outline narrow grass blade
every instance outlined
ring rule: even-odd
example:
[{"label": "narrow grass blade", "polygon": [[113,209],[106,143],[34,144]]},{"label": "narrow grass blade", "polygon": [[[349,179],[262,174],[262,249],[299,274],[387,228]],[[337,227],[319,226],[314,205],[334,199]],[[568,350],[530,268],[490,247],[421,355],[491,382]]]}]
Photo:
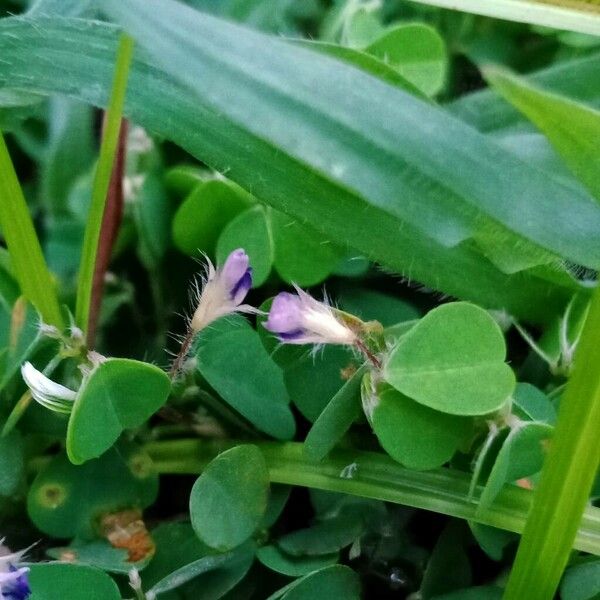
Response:
[{"label": "narrow grass blade", "polygon": [[[209,107],[206,102],[143,61],[141,53],[132,66],[127,96],[127,114],[133,120],[158,136],[171,140],[199,159],[253,192],[266,203],[313,227],[335,243],[352,247],[406,278],[453,296],[474,301],[491,308],[502,308],[522,319],[544,322],[563,309],[577,285],[552,283],[525,272],[506,275],[469,244],[447,249],[392,214],[399,202],[404,183],[392,184],[399,176],[407,173],[406,169],[379,170],[387,155],[366,162],[356,153],[357,160],[370,171],[361,185],[371,181],[384,182],[390,193],[389,211],[384,210],[372,197],[371,187],[361,194],[313,165],[295,160],[279,146],[268,144],[258,135],[228,119],[221,110]],[[77,19],[9,19],[0,20],[0,84],[44,94],[61,93],[98,106],[105,106],[116,48],[117,30],[111,25]],[[394,86],[388,86],[384,95],[393,94],[381,109],[378,120],[387,127],[397,121],[396,108],[402,116],[400,93]],[[356,86],[369,90],[373,81],[355,68],[341,87],[336,87],[336,105],[340,97],[351,96]],[[553,234],[576,214],[573,195],[569,193],[568,212],[558,210],[555,200],[556,187],[552,184],[546,196],[553,199],[552,210],[561,214],[560,224],[552,229]],[[333,137],[349,152],[349,145],[337,126],[312,158],[320,158]],[[537,206],[525,188],[517,192],[502,192],[502,198],[516,197],[532,203],[526,213],[536,216]],[[418,137],[424,148],[438,147],[437,134],[444,129],[441,125]],[[423,178],[419,175],[406,180],[422,198],[423,188],[432,189],[428,184],[416,185]],[[327,69],[326,81],[346,65],[334,61]],[[362,125],[360,137],[372,137],[373,129]],[[470,177],[462,166],[454,165],[453,170],[462,177]],[[228,87],[227,98],[239,90],[239,81]],[[366,111],[357,109],[347,115],[356,124],[356,115]],[[549,224],[538,215],[533,219],[546,229]],[[455,150],[442,153],[448,160],[458,154]],[[310,108],[308,114],[315,118],[315,128],[321,120]],[[212,96],[212,88],[205,86],[203,95]],[[422,115],[416,122],[428,123],[428,116]],[[323,59],[311,56],[310,65]],[[495,161],[494,173],[503,172]],[[250,113],[248,122],[254,127],[254,118]],[[336,155],[332,153],[330,166],[335,164]],[[599,236],[590,234],[587,243]],[[319,202],[309,202],[309,198],[319,198]],[[361,220],[352,219],[359,211]],[[350,83],[358,76],[359,84]],[[395,148],[405,147],[397,141]]]},{"label": "narrow grass blade", "polygon": [[84,237],[79,273],[75,317],[77,325],[85,331],[88,330],[95,266],[107,196],[118,143],[120,127],[129,70],[133,52],[133,40],[122,34],[119,43],[111,96],[107,112],[106,123],[97,167],[92,190],[92,199]]},{"label": "narrow grass blade", "polygon": [[544,467],[505,594],[505,600],[516,600],[526,597],[530,600],[549,600],[553,598],[573,545],[600,462],[600,445],[597,440],[600,433],[600,346],[597,341],[600,330],[600,288],[595,293],[576,353],[573,373],[563,396],[554,435]]},{"label": "narrow grass blade", "polygon": [[[523,531],[532,496],[531,492],[515,486],[508,486],[499,494],[492,507],[478,511],[478,501],[483,488],[479,485],[471,496],[469,490],[471,476],[467,473],[445,468],[428,471],[418,471],[405,468],[386,455],[378,453],[336,449],[323,461],[315,462],[306,458],[302,443],[256,442],[265,457],[272,482],[338,492],[386,501],[431,511],[519,533]],[[241,442],[234,440],[207,441],[194,439],[154,442],[144,446],[154,462],[154,467],[159,473],[198,474],[219,453]],[[575,538],[574,548],[600,556],[600,508],[588,507]],[[354,465],[351,478],[342,476],[342,472],[347,473],[349,465]]]},{"label": "narrow grass blade", "polygon": [[44,322],[62,328],[63,322],[53,280],[48,270],[31,217],[4,139],[0,132],[0,225],[9,250],[14,271],[24,296],[34,305]]},{"label": "narrow grass blade", "polygon": [[419,3],[457,10],[490,17],[531,24],[594,35],[600,35],[600,5],[593,1],[584,0],[421,0],[411,0]]}]

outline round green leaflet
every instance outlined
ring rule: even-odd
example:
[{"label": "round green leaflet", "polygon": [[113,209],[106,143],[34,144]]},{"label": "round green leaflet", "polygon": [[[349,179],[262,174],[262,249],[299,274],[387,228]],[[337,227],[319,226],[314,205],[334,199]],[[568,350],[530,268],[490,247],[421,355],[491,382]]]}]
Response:
[{"label": "round green leaflet", "polygon": [[314,556],[294,556],[287,553],[282,550],[275,545],[268,545],[260,548],[257,553],[257,559],[265,566],[275,572],[292,577],[298,577],[303,576],[318,569],[337,563],[339,557],[337,553]]},{"label": "round green leaflet", "polygon": [[175,245],[183,252],[190,255],[197,255],[198,251],[203,251],[213,255],[215,249],[219,233],[232,218],[251,205],[253,201],[252,197],[234,183],[226,180],[215,179],[199,183],[191,192],[178,209],[172,223],[172,234]]},{"label": "round green leaflet", "polygon": [[115,582],[106,574],[98,569],[87,566],[58,563],[39,563],[30,565],[28,577],[32,593],[29,600],[55,600],[59,599],[80,600],[120,600],[121,596]]},{"label": "round green leaflet", "polygon": [[269,219],[267,213],[267,209],[261,205],[256,205],[240,213],[227,224],[221,233],[217,243],[217,264],[223,264],[231,252],[242,246],[249,256],[252,273],[253,286],[257,287],[263,284],[269,276],[272,267],[274,251]]},{"label": "round green leaflet", "polygon": [[499,410],[511,396],[515,385],[515,377],[509,366],[504,362],[506,350],[504,338],[498,325],[485,310],[466,302],[456,302],[443,305],[431,311],[402,338],[387,360],[384,369],[384,379],[396,389],[419,403],[438,411],[456,415],[484,415]]},{"label": "round green leaflet", "polygon": [[340,565],[334,565],[313,572],[277,591],[268,600],[313,600],[320,598],[331,600],[359,600],[361,595],[360,578],[353,570],[348,567]]},{"label": "round green leaflet", "polygon": [[77,536],[83,539],[93,538],[96,534],[97,519],[100,515],[130,508],[145,508],[155,501],[158,490],[158,475],[153,471],[151,459],[144,451],[134,445],[121,442],[99,458],[78,466],[73,465],[63,452],[56,456],[38,473],[29,490],[27,500],[27,511],[34,524],[45,534],[62,539]]},{"label": "round green leaflet", "polygon": [[378,388],[378,401],[375,406],[371,418],[372,427],[382,446],[390,456],[408,468],[424,470],[440,467],[451,458],[471,431],[472,419],[448,414],[433,410],[414,401],[400,393],[389,385],[383,384]]},{"label": "round green leaflet", "polygon": [[448,58],[443,39],[433,27],[422,23],[405,23],[389,29],[368,46],[365,51],[382,60],[394,68],[426,95],[433,96],[442,90],[445,84]]},{"label": "round green leaflet", "polygon": [[241,315],[232,315],[217,320],[200,333],[197,348],[198,369],[200,373],[229,405],[260,430],[279,439],[291,439],[295,432],[295,420],[289,406],[289,397],[284,383],[282,370],[274,363],[261,342],[259,335]]},{"label": "round green leaflet", "polygon": [[509,483],[534,475],[541,470],[546,453],[546,449],[553,430],[552,426],[542,423],[532,422],[523,424],[512,429],[506,438],[499,452],[484,489],[481,495],[478,510],[483,511],[489,508],[504,486]]},{"label": "round green leaflet", "polygon": [[249,538],[260,524],[267,507],[269,488],[269,476],[265,460],[259,449],[252,445],[241,445],[226,451],[211,462],[193,486],[190,498],[190,513],[192,525],[199,538],[210,547],[223,552],[239,545]]},{"label": "round green leaflet", "polygon": [[90,459],[98,457],[112,446],[124,429],[139,427],[166,402],[170,389],[170,380],[162,370],[153,365],[129,359],[108,359],[93,370],[91,375],[78,394],[69,421],[67,433],[67,452],[70,460],[75,464],[80,464]]}]

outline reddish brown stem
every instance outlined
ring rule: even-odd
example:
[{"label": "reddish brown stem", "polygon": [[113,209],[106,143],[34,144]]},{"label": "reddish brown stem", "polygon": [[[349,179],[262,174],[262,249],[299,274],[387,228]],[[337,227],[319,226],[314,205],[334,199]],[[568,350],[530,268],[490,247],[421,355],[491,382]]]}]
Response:
[{"label": "reddish brown stem", "polygon": [[125,166],[128,123],[124,118],[121,122],[118,145],[106,202],[98,245],[93,279],[90,309],[87,331],[87,344],[90,349],[94,347],[102,299],[105,277],[110,261],[112,251],[122,219],[123,209],[123,179]]},{"label": "reddish brown stem", "polygon": [[359,349],[371,362],[377,369],[380,369],[382,365],[380,360],[369,349],[361,340],[357,340],[356,345]]}]

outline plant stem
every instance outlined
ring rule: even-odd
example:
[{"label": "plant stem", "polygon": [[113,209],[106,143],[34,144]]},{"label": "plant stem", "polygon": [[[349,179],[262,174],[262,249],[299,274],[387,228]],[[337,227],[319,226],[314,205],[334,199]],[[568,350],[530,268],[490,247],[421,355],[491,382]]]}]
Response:
[{"label": "plant stem", "polygon": [[532,507],[506,589],[505,599],[509,600],[526,597],[530,600],[544,600],[553,598],[573,545],[579,523],[587,503],[600,461],[600,446],[598,439],[600,432],[600,345],[597,340],[600,329],[600,287],[594,294],[575,357],[573,372],[562,399],[554,434],[535,494]]},{"label": "plant stem", "polygon": [[[96,331],[100,315],[105,276],[109,265],[113,247],[117,237],[123,214],[123,180],[126,156],[128,125],[126,119],[121,119],[116,153],[106,200],[100,232],[94,268],[93,280],[86,340],[87,346],[93,348],[95,344]],[[107,113],[105,113],[105,127],[108,122]]]},{"label": "plant stem", "polygon": [[48,270],[36,232],[21,188],[3,137],[0,132],[0,225],[7,244],[14,272],[22,293],[36,308],[44,322],[62,329],[64,324],[52,276]]},{"label": "plant stem", "polygon": [[[532,492],[513,486],[506,487],[489,509],[478,511],[478,501],[482,488],[478,485],[473,495],[469,496],[470,474],[446,468],[423,472],[404,468],[384,454],[351,450],[335,450],[322,462],[314,462],[306,458],[302,443],[254,442],[261,449],[267,462],[272,482],[308,487],[377,499],[431,511],[519,533],[523,531],[532,496]],[[217,440],[184,439],[180,440],[151,442],[145,446],[159,473],[199,474],[215,455],[241,442],[233,440]],[[586,511],[575,541],[576,549],[600,555],[600,509],[590,507]],[[350,465],[356,465],[354,477],[346,478],[340,474]]]},{"label": "plant stem", "polygon": [[101,145],[98,163],[93,184],[91,204],[85,231],[79,273],[75,317],[77,325],[87,333],[90,323],[90,314],[95,268],[106,202],[118,144],[120,127],[125,97],[129,69],[133,52],[133,40],[123,33],[120,38],[111,95],[106,115],[106,124]]}]

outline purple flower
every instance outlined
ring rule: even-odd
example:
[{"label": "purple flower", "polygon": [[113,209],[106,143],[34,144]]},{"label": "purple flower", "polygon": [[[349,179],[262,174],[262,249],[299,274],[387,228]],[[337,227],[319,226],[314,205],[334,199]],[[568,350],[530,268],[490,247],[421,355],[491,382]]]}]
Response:
[{"label": "purple flower", "polygon": [[352,345],[356,343],[358,338],[355,332],[338,317],[337,311],[326,303],[317,301],[308,294],[295,286],[296,294],[282,292],[274,298],[267,321],[264,325],[266,329],[276,334],[282,342],[292,344],[331,344]]},{"label": "purple flower", "polygon": [[[30,597],[31,593],[27,577],[28,568],[15,566],[22,558],[25,552],[23,551],[12,553],[4,546],[0,545],[0,597],[7,600],[25,600]],[[3,540],[0,540],[1,545]]]},{"label": "purple flower", "polygon": [[194,332],[198,332],[220,317],[235,312],[256,312],[253,308],[242,303],[252,285],[252,270],[249,266],[249,258],[243,249],[237,249],[230,254],[222,267],[215,269],[212,263],[208,261],[206,275],[202,289],[198,285],[196,292],[196,308],[191,320],[190,326]]},{"label": "purple flower", "polygon": [[2,598],[9,600],[25,600],[30,597],[31,591],[26,574],[29,569],[27,568],[17,568],[10,566],[9,571],[4,573],[0,573],[0,591]]}]

